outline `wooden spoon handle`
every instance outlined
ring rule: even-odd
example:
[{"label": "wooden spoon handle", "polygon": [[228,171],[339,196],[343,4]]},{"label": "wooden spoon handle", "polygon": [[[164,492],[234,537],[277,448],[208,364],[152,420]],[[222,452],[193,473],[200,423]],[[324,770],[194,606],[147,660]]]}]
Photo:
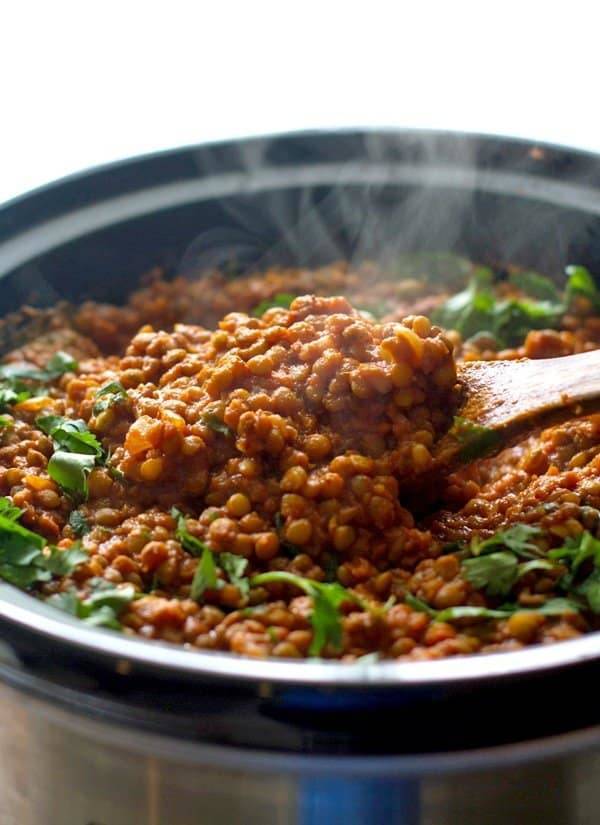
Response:
[{"label": "wooden spoon handle", "polygon": [[465,389],[464,401],[459,414],[483,426],[497,429],[516,424],[554,409],[600,397],[600,349],[570,356],[538,360],[522,359],[514,361],[468,362],[459,368],[459,378]]}]

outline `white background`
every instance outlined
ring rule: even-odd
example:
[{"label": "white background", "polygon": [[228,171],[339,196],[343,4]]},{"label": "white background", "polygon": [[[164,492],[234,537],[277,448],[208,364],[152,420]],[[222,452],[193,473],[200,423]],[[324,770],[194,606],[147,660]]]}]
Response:
[{"label": "white background", "polygon": [[7,1],[0,4],[0,202],[55,178],[102,162],[172,146],[240,135],[305,128],[368,125],[435,127],[510,134],[600,150],[600,34],[594,2],[437,2],[397,0],[390,2],[277,2],[208,0],[151,2]]}]

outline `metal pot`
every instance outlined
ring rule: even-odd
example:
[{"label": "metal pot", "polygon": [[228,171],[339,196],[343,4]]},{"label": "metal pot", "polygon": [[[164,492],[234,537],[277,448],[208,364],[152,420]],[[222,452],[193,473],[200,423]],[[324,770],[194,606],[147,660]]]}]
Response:
[{"label": "metal pot", "polygon": [[[0,756],[5,772],[35,755],[35,788],[26,774],[2,785],[27,788],[20,803],[5,792],[5,822],[132,823],[240,822],[251,816],[262,822],[364,821],[449,822],[498,822],[482,804],[493,799],[490,776],[517,783],[535,816],[531,821],[584,822],[580,789],[594,772],[596,757],[585,753],[566,762],[564,756],[597,744],[595,688],[600,642],[596,634],[558,645],[440,662],[342,665],[328,662],[255,661],[222,654],[195,652],[88,628],[0,582],[0,632],[8,647],[0,671],[4,686],[1,716],[15,733],[4,736]],[[28,301],[49,307],[57,300],[120,299],[135,286],[132,276],[162,262],[186,271],[212,265],[251,268],[276,264],[316,265],[337,258],[392,260],[400,251],[448,249],[497,266],[512,262],[556,274],[570,261],[600,272],[600,161],[593,155],[519,141],[444,133],[378,131],[299,134],[188,148],[123,162],[69,178],[9,203],[0,212],[1,309],[4,316]],[[531,761],[555,757],[553,774]],[[460,782],[444,777],[458,770],[467,772]],[[422,779],[419,811],[416,778]]]}]

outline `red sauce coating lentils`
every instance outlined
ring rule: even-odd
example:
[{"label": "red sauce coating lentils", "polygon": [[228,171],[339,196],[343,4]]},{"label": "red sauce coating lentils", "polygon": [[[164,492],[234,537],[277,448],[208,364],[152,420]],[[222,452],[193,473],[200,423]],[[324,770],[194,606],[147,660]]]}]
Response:
[{"label": "red sauce coating lentils", "polygon": [[[207,587],[199,598],[192,598],[192,585],[200,560],[182,542],[173,506],[183,513],[186,532],[208,546],[217,560],[222,552],[246,559],[245,577],[280,570],[317,582],[337,582],[359,597],[341,605],[342,645],[325,644],[321,656],[350,660],[375,651],[383,658],[416,660],[498,650],[571,638],[591,628],[579,612],[548,615],[532,610],[557,594],[558,572],[536,568],[516,582],[511,597],[520,609],[505,618],[438,620],[435,613],[458,605],[497,607],[498,602],[465,576],[457,540],[467,546],[517,522],[540,528],[539,548],[547,550],[600,525],[600,416],[578,417],[532,435],[494,458],[482,458],[447,478],[434,513],[417,515],[411,504],[418,496],[419,480],[432,464],[432,449],[451,424],[458,362],[463,358],[546,357],[600,346],[600,320],[584,305],[555,329],[531,331],[516,348],[499,350],[493,341],[463,342],[458,332],[441,330],[426,317],[448,294],[421,280],[373,280],[374,267],[355,270],[342,264],[315,271],[278,270],[228,281],[221,274],[199,281],[166,281],[156,273],[125,307],[84,303],[74,315],[57,308],[53,331],[11,353],[8,360],[43,364],[61,347],[79,359],[79,368],[53,382],[46,395],[18,403],[8,412],[14,423],[0,434],[0,492],[23,511],[20,523],[64,549],[76,539],[70,516],[76,509],[90,527],[81,540],[89,559],[70,573],[34,586],[43,598],[74,588],[83,599],[97,577],[117,586],[130,582],[137,594],[120,616],[124,632],[198,648],[256,656],[307,657],[312,640],[311,597],[285,581],[240,588],[217,567],[221,587]],[[54,446],[35,421],[48,413],[84,420],[110,456],[110,467],[98,466],[89,473],[87,501],[75,503],[47,473]],[[273,307],[257,318],[247,312],[263,300],[286,291],[303,294],[288,307]],[[126,393],[119,403],[95,409],[98,389],[117,381]],[[358,308],[376,301],[385,306],[382,320]],[[429,612],[415,607],[415,599],[430,605]]]}]

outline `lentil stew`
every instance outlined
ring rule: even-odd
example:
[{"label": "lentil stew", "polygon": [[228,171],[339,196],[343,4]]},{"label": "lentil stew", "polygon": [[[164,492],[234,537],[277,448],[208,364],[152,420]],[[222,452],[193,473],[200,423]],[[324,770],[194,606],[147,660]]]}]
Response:
[{"label": "lentil stew", "polygon": [[[57,305],[43,332],[6,355],[0,379],[0,577],[86,623],[205,650],[226,651],[248,656],[420,659],[505,650],[569,639],[597,628],[600,607],[600,415],[571,414],[492,457],[485,454],[485,439],[454,418],[457,363],[468,360],[554,357],[600,347],[600,294],[586,269],[570,266],[563,285],[529,271],[493,272],[453,256],[408,256],[394,269],[336,264],[317,270],[274,269],[233,279],[217,272],[198,279],[150,274],[124,307],[87,302],[76,308]],[[431,482],[438,442],[452,428],[465,443],[470,463]]]}]

